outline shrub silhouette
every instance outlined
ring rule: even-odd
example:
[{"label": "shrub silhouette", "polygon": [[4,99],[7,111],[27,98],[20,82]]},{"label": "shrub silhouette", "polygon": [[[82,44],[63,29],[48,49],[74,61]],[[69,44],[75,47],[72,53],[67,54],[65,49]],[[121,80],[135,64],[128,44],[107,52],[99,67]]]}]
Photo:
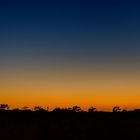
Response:
[{"label": "shrub silhouette", "polygon": [[82,111],[81,107],[77,106],[73,106],[72,111],[77,112],[81,112]]},{"label": "shrub silhouette", "polygon": [[62,111],[61,108],[58,107],[52,110],[52,112],[54,112],[58,113]]},{"label": "shrub silhouette", "polygon": [[25,111],[30,110],[28,106],[25,106],[21,108],[23,109],[21,110]]},{"label": "shrub silhouette", "polygon": [[140,113],[140,109],[136,109],[132,110],[132,112],[135,112]]},{"label": "shrub silhouette", "polygon": [[96,108],[92,107],[91,106],[88,110],[88,112],[96,112],[98,110]]},{"label": "shrub silhouette", "polygon": [[112,112],[120,112],[121,110],[121,108],[117,106],[115,106],[114,108],[113,106]]},{"label": "shrub silhouette", "polygon": [[128,112],[127,109],[123,109],[122,112]]},{"label": "shrub silhouette", "polygon": [[10,108],[8,104],[0,104],[0,110],[8,110]]},{"label": "shrub silhouette", "polygon": [[49,111],[39,106],[35,106],[33,110],[36,111]]},{"label": "shrub silhouette", "polygon": [[25,113],[23,112],[27,113],[31,113],[32,111],[29,107],[25,106],[23,107],[19,110],[15,110],[15,112],[22,112]]}]

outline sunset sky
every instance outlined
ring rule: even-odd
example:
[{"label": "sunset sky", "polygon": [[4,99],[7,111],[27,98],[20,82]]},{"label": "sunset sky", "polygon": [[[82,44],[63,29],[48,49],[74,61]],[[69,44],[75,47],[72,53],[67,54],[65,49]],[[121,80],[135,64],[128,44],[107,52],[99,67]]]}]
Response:
[{"label": "sunset sky", "polygon": [[43,107],[48,106],[51,108],[58,107],[67,107],[77,105],[81,106],[84,109],[91,106],[95,106],[100,110],[110,110],[114,106],[119,106],[123,108],[140,108],[140,2],[133,0],[64,0],[1,0],[0,3],[0,103],[7,103],[12,107],[33,106],[38,105]]}]

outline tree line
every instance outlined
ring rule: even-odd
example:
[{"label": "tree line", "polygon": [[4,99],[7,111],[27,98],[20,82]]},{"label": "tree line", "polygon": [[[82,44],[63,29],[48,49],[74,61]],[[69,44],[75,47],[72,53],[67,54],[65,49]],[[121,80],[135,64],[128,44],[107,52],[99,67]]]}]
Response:
[{"label": "tree line", "polygon": [[[54,110],[49,111],[49,107],[44,108],[40,106],[36,106],[32,109],[28,108],[30,107],[25,106],[20,109],[18,108],[11,109],[9,105],[7,104],[0,104],[0,111],[37,111],[52,112],[90,112],[88,113],[95,112],[105,112],[103,111],[98,111],[96,107],[92,107],[88,108],[88,109],[87,111],[83,110],[80,106],[75,106],[67,108],[59,108],[59,107],[52,109]],[[112,109],[112,112],[133,112],[131,111],[136,112],[140,112],[140,109],[136,109],[129,111],[126,109],[122,109],[118,106],[114,106]]]}]

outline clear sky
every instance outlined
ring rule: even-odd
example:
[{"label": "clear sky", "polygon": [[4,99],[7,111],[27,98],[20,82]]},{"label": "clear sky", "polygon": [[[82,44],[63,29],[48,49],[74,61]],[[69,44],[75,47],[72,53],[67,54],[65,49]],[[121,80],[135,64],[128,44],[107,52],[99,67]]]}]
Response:
[{"label": "clear sky", "polygon": [[7,103],[14,107],[20,107],[24,105],[31,106],[37,105],[55,107],[64,107],[76,105],[79,105],[84,108],[94,106],[100,109],[110,109],[112,106],[117,105],[126,108],[131,108],[140,107],[140,7],[140,2],[132,0],[57,0],[58,1],[50,0],[1,0],[0,3],[0,103]]}]

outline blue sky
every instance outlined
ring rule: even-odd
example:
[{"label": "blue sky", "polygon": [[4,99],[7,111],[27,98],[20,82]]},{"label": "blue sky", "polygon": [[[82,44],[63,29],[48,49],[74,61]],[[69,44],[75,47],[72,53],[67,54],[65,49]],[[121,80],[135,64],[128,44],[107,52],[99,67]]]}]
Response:
[{"label": "blue sky", "polygon": [[77,1],[42,1],[27,1],[0,1],[0,28],[1,32],[0,37],[0,53],[3,60],[12,61],[13,65],[17,63],[16,59],[26,61],[30,59],[31,63],[38,61],[45,61],[50,60],[49,64],[50,63],[54,63],[53,59],[57,59],[61,63],[65,60],[71,64],[74,60],[78,61],[80,66],[81,60],[82,58],[86,61],[93,60],[105,59],[110,60],[114,58],[114,57],[118,59],[118,64],[120,60],[121,61],[127,61],[127,60],[123,58],[128,58],[128,61],[131,61],[135,62],[139,59],[140,47],[139,48],[140,43],[139,39],[140,35],[140,16],[139,18],[140,12],[139,6],[140,4],[138,1],[105,1],[101,0],[95,1],[83,1],[85,0]]}]

